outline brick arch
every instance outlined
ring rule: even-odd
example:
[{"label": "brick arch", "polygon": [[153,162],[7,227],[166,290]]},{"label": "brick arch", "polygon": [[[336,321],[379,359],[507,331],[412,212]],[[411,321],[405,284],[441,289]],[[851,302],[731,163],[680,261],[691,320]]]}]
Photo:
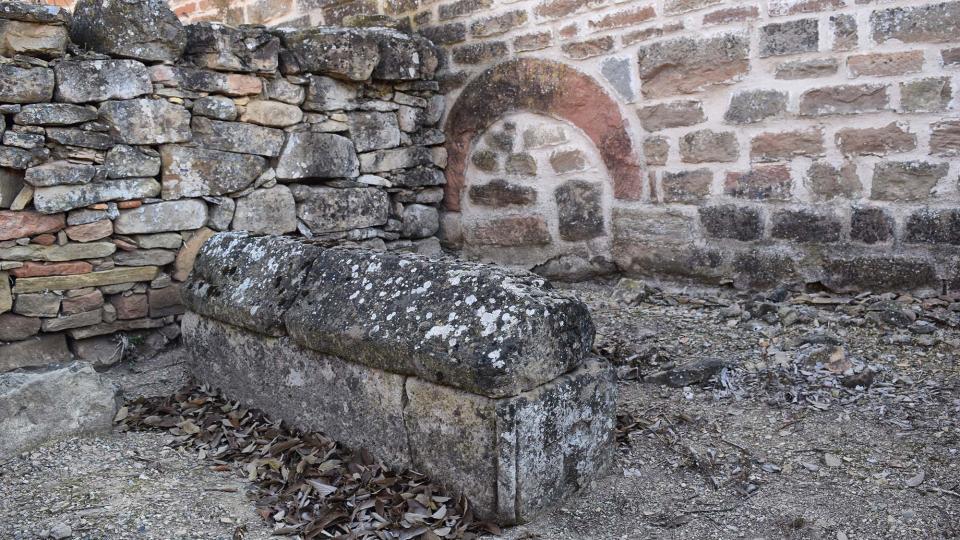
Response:
[{"label": "brick arch", "polygon": [[487,69],[466,86],[451,109],[445,126],[448,156],[444,204],[446,210],[459,211],[461,193],[465,185],[466,165],[472,141],[504,114],[520,111],[535,112],[566,120],[580,128],[596,145],[612,179],[614,195],[617,199],[638,200],[642,193],[642,174],[625,121],[617,104],[593,78],[563,63],[540,59],[525,58],[507,61]]}]

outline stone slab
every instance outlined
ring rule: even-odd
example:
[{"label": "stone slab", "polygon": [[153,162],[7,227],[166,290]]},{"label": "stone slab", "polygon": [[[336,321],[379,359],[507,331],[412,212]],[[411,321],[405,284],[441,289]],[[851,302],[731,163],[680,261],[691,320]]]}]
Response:
[{"label": "stone slab", "polygon": [[5,345],[0,345],[0,373],[20,368],[41,366],[53,363],[64,362],[72,360],[73,356],[68,348],[64,334],[44,334],[20,341],[16,341]]},{"label": "stone slab", "polygon": [[305,285],[306,271],[319,252],[319,248],[284,237],[257,237],[238,232],[216,234],[203,244],[193,266],[193,273],[182,289],[184,303],[189,310],[262,334],[279,336],[286,334],[282,317]]},{"label": "stone slab", "polygon": [[155,266],[140,266],[136,267],[120,268],[84,274],[28,278],[22,278],[17,280],[13,289],[14,293],[18,294],[51,290],[65,290],[137,282],[147,282],[156,278],[160,268]]},{"label": "stone slab", "polygon": [[116,388],[97,373],[88,363],[74,363],[66,366],[58,366],[38,372],[0,374],[0,433],[4,433],[4,437],[0,438],[0,459],[6,459],[48,440],[72,435],[110,430],[118,405]]}]

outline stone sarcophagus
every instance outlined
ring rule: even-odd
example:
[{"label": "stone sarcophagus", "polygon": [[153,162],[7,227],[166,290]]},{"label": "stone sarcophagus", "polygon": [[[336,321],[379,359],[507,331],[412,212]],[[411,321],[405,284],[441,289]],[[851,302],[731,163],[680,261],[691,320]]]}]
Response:
[{"label": "stone sarcophagus", "polygon": [[591,482],[612,463],[616,390],[613,371],[590,355],[594,329],[585,305],[556,291],[537,275],[513,273],[482,265],[403,254],[339,248],[326,249],[292,238],[222,233],[205,243],[182,294],[189,311],[183,319],[184,340],[191,352],[191,369],[197,378],[222,390],[226,395],[263,410],[303,430],[323,432],[349,446],[366,448],[392,466],[413,468],[471,499],[476,514],[503,524],[523,522]]}]

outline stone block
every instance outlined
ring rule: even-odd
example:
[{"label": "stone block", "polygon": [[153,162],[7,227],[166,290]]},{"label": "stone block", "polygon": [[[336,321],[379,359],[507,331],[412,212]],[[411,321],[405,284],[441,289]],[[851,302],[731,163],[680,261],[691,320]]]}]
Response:
[{"label": "stone block", "polygon": [[116,312],[117,319],[122,320],[140,319],[147,316],[149,310],[147,294],[130,294],[128,295],[115,295],[109,299],[109,303],[113,306]]},{"label": "stone block", "polygon": [[945,157],[953,157],[960,156],[960,120],[944,120],[931,124],[930,151],[931,155]]},{"label": "stone block", "polygon": [[91,107],[78,105],[57,103],[26,104],[14,117],[14,123],[21,125],[60,126],[77,124],[87,122],[97,118],[97,111]]},{"label": "stone block", "polygon": [[194,267],[195,261],[198,254],[203,245],[215,234],[213,230],[205,227],[193,232],[185,242],[176,257],[172,278],[177,281],[185,281]]},{"label": "stone block", "polygon": [[948,164],[932,163],[920,161],[892,162],[886,161],[875,164],[871,198],[877,200],[906,201],[920,201],[928,199],[931,191],[940,179],[946,176],[948,172]]},{"label": "stone block", "polygon": [[847,57],[847,66],[852,77],[867,76],[878,77],[904,75],[921,71],[924,63],[923,50],[888,53],[872,53]]},{"label": "stone block", "polygon": [[104,303],[103,295],[100,290],[94,289],[93,291],[79,296],[69,297],[65,297],[61,303],[61,313],[64,315],[73,315],[94,310],[98,310]]},{"label": "stone block", "polygon": [[181,201],[170,201],[144,205],[134,209],[122,211],[114,223],[115,231],[120,234],[138,234],[199,229],[207,222],[207,208],[203,201],[195,200],[183,200]]},{"label": "stone block", "polygon": [[421,147],[406,147],[395,149],[381,150],[360,155],[359,171],[363,173],[376,173],[429,165],[433,164],[433,159],[429,149]]},{"label": "stone block", "polygon": [[531,187],[509,183],[503,179],[495,179],[485,184],[470,186],[468,193],[471,202],[475,205],[497,208],[501,208],[513,205],[526,206],[535,203],[537,199],[537,190]]},{"label": "stone block", "polygon": [[280,40],[262,28],[248,27],[240,29],[216,23],[201,22],[186,26],[187,40],[184,55],[195,65],[210,69],[235,72],[252,72],[271,73],[277,71],[279,60]]},{"label": "stone block", "polygon": [[106,124],[115,140],[122,143],[134,145],[147,145],[185,142],[191,140],[190,113],[182,106],[163,100],[141,98],[122,101],[107,101],[100,105],[99,114],[100,120]]},{"label": "stone block", "polygon": [[258,189],[246,196],[237,199],[231,229],[239,231],[245,231],[256,234],[284,234],[297,230],[297,218],[296,203],[290,189],[282,184],[266,189]]},{"label": "stone block", "polygon": [[932,264],[927,260],[912,257],[894,256],[841,256],[829,257],[823,264],[822,283],[832,290],[839,292],[852,292],[866,289],[872,291],[893,291],[900,292],[928,287],[940,289],[941,283]]},{"label": "stone block", "polygon": [[716,238],[744,241],[758,240],[762,237],[764,228],[763,216],[758,208],[741,206],[730,204],[712,206],[699,208],[700,221],[707,235]]},{"label": "stone block", "polygon": [[310,29],[284,32],[280,35],[284,49],[281,54],[282,68],[285,74],[304,73],[325,73],[355,81],[364,81],[369,79],[380,61],[379,46],[372,34],[363,30],[331,27],[319,27]]},{"label": "stone block", "polygon": [[259,125],[280,128],[292,126],[301,122],[303,118],[303,112],[298,106],[275,101],[261,100],[256,100],[248,103],[245,107],[240,119],[244,122],[248,122]]},{"label": "stone block", "polygon": [[889,105],[888,89],[887,85],[873,84],[826,87],[808,90],[800,96],[799,111],[800,115],[807,116],[842,115],[885,110]]},{"label": "stone block", "polygon": [[316,111],[320,112],[336,110],[351,110],[357,107],[358,90],[356,86],[345,83],[332,78],[319,75],[308,75],[309,83],[305,99],[302,106],[305,111]]},{"label": "stone block", "polygon": [[66,366],[56,366],[40,371],[0,374],[0,430],[7,435],[0,440],[0,459],[9,459],[47,440],[75,435],[109,431],[118,407],[117,392],[114,386],[99,375],[88,363],[74,363]]},{"label": "stone block", "polygon": [[125,145],[115,145],[107,152],[103,166],[108,178],[120,178],[153,177],[160,173],[161,159],[158,151],[145,147],[136,147]]},{"label": "stone block", "polygon": [[857,22],[855,16],[851,14],[839,14],[830,16],[829,21],[830,27],[833,37],[832,50],[837,51],[847,51],[855,49],[858,44],[858,33]]},{"label": "stone block", "polygon": [[729,196],[740,198],[759,200],[789,200],[792,196],[792,181],[790,169],[783,165],[769,165],[767,166],[757,166],[744,173],[736,172],[727,173],[724,185],[724,193]]},{"label": "stone block", "polygon": [[29,237],[41,234],[57,232],[65,227],[65,217],[63,213],[47,215],[31,211],[15,211],[5,210],[0,212],[0,241]]},{"label": "stone block", "polygon": [[315,233],[333,232],[384,225],[387,221],[389,212],[389,199],[384,191],[376,188],[335,188],[301,185],[292,185],[291,190],[297,203],[297,217],[301,220]]},{"label": "stone block", "polygon": [[175,253],[169,250],[157,249],[136,249],[129,251],[122,251],[114,254],[113,260],[116,266],[164,266],[175,261]]},{"label": "stone block", "polygon": [[229,152],[253,154],[270,157],[279,156],[284,143],[286,135],[282,130],[239,122],[228,122],[199,117],[194,117],[191,122],[194,142],[205,148]]},{"label": "stone block", "polygon": [[136,98],[152,92],[153,88],[147,68],[140,62],[133,60],[82,60],[58,62],[54,67],[57,83],[55,95],[58,101],[69,103],[86,103],[113,100],[124,100]]},{"label": "stone block", "polygon": [[812,157],[819,157],[825,153],[822,128],[812,128],[807,130],[783,132],[768,132],[757,135],[751,141],[750,161],[759,162],[787,161],[799,156]]},{"label": "stone block", "polygon": [[925,208],[914,211],[907,219],[904,232],[904,242],[918,244],[941,244],[960,245],[960,209],[937,209]]},{"label": "stone block", "polygon": [[[265,158],[260,156],[200,148],[175,145],[166,145],[161,147],[163,197],[167,199],[177,199],[185,197],[216,196],[240,191],[251,185],[266,169],[268,164]],[[227,135],[220,137],[211,134],[210,138],[226,145],[230,142],[238,142]]]},{"label": "stone block", "polygon": [[682,100],[647,106],[640,108],[638,114],[642,127],[648,131],[656,131],[669,128],[695,125],[706,121],[706,117],[703,111],[701,102],[694,100]]},{"label": "stone block", "polygon": [[72,351],[77,359],[90,364],[96,368],[108,367],[116,363],[122,359],[123,353],[123,347],[119,340],[112,336],[101,336],[91,338],[73,341],[72,346]]},{"label": "stone block", "polygon": [[901,95],[900,110],[904,112],[916,113],[927,112],[937,112],[947,110],[953,97],[950,77],[930,77],[922,79],[900,83],[900,91]]},{"label": "stone block", "polygon": [[[311,431],[321,431],[352,448],[366,448],[394,467],[408,467],[412,465],[403,417],[405,376],[365,367],[301,347],[287,337],[269,337],[207,317],[189,313],[184,316],[182,327],[185,342],[190,350],[189,368],[201,379],[221,389],[227,395],[265,411],[291,425]],[[335,411],[329,403],[339,403]],[[355,429],[362,424],[365,429]]]},{"label": "stone block", "polygon": [[[192,311],[264,335],[280,336],[286,333],[282,317],[305,285],[306,271],[317,255],[318,248],[284,237],[251,237],[244,233],[233,232],[214,235],[200,247],[190,280],[182,288],[184,304]],[[261,278],[268,275],[280,276],[278,280]]]},{"label": "stone block", "polygon": [[644,140],[643,145],[644,156],[648,165],[652,166],[665,165],[668,158],[670,145],[668,139],[664,137],[649,137]]},{"label": "stone block", "polygon": [[726,162],[732,162],[737,160],[739,156],[739,148],[735,134],[731,132],[718,132],[705,129],[689,133],[680,138],[680,152],[681,160],[685,163]]},{"label": "stone block", "polygon": [[43,332],[59,332],[73,328],[88,326],[100,323],[102,319],[102,313],[100,309],[75,314],[43,319],[41,328]]},{"label": "stone block", "polygon": [[642,93],[649,98],[693,93],[715,84],[726,84],[734,82],[749,70],[749,39],[746,33],[728,33],[706,38],[679,38],[641,46],[638,52],[640,77],[642,82]]},{"label": "stone block", "polygon": [[509,247],[545,245],[551,243],[552,239],[547,223],[542,216],[538,215],[507,217],[488,219],[476,224],[465,232],[468,236],[468,243],[480,246],[496,246]]},{"label": "stone block", "polygon": [[80,340],[94,337],[114,334],[118,332],[128,332],[140,330],[158,329],[165,326],[163,319],[134,319],[132,320],[117,320],[79,328],[68,330],[67,333],[73,340]]},{"label": "stone block", "polygon": [[535,159],[532,155],[525,153],[516,153],[508,155],[504,164],[504,169],[507,174],[529,177],[533,177],[537,175],[537,164]]},{"label": "stone block", "polygon": [[288,134],[286,143],[283,149],[276,167],[277,178],[281,180],[291,180],[315,178],[354,178],[359,176],[359,164],[353,142],[342,136],[326,133],[297,132]]},{"label": "stone block", "polygon": [[643,243],[654,241],[673,243],[682,243],[690,241],[693,237],[694,221],[689,215],[676,209],[651,207],[653,208],[614,208],[613,212],[612,221],[614,240],[616,244]]},{"label": "stone block", "polygon": [[698,203],[709,197],[714,174],[708,169],[697,169],[674,172],[663,172],[661,179],[661,185],[664,203]]},{"label": "stone block", "polygon": [[67,347],[66,339],[64,334],[43,334],[0,346],[0,373],[16,369],[43,366],[49,364],[67,362],[73,359],[72,353]]},{"label": "stone block", "polygon": [[120,268],[80,274],[18,278],[13,291],[19,294],[51,290],[62,290],[79,289],[89,287],[98,287],[125,283],[142,282],[148,282],[156,278],[159,269],[155,267],[132,267],[128,268]]},{"label": "stone block", "polygon": [[895,122],[891,122],[885,126],[874,128],[845,128],[838,130],[835,136],[836,145],[844,155],[868,155],[881,156],[893,153],[907,152],[915,149],[917,144],[916,135],[909,132],[909,126]]},{"label": "stone block", "polygon": [[147,0],[136,2],[110,2],[102,0],[80,0],[74,6],[73,19],[70,29],[70,37],[77,45],[104,54],[153,62],[173,62],[178,60],[183,53],[187,40],[187,34],[177,17],[163,0]]},{"label": "stone block", "polygon": [[9,64],[5,64],[0,67],[0,103],[40,103],[50,101],[53,97],[55,82],[55,76],[52,69],[41,67],[23,68]]},{"label": "stone block", "polygon": [[851,227],[850,236],[852,240],[870,244],[889,241],[894,237],[894,219],[885,209],[873,207],[858,207],[853,210],[851,221]]},{"label": "stone block", "polygon": [[602,203],[602,188],[600,184],[579,180],[569,180],[557,188],[554,193],[558,213],[559,233],[561,238],[567,241],[584,241],[604,235],[605,231]]},{"label": "stone block", "polygon": [[[426,471],[441,483],[470,498],[479,514],[500,523],[523,523],[560,503],[567,496],[589,485],[612,464],[611,445],[616,395],[614,390],[612,370],[595,362],[590,362],[579,369],[514,398],[489,399],[411,377],[407,380],[406,395],[409,400],[404,412],[414,467]],[[434,452],[434,448],[446,448],[445,452]]]},{"label": "stone block", "polygon": [[234,121],[237,117],[237,108],[233,100],[224,96],[208,96],[195,100],[192,107],[192,112],[194,117],[198,116],[227,121]]},{"label": "stone block", "polygon": [[401,216],[401,235],[406,238],[420,239],[432,236],[439,230],[439,213],[435,207],[419,204],[412,204],[405,207]]},{"label": "stone block", "polygon": [[69,261],[71,262],[49,263],[23,262],[21,266],[10,270],[10,274],[17,278],[22,278],[52,276],[69,275],[88,273],[92,271],[93,267],[91,263],[83,261]]},{"label": "stone block", "polygon": [[768,24],[760,28],[760,57],[764,57],[786,55],[817,51],[819,42],[818,20],[814,18],[801,19],[780,23]]},{"label": "stone block", "polygon": [[348,121],[350,136],[358,152],[366,152],[381,149],[394,148],[400,145],[400,128],[398,122],[397,115],[392,113],[368,112],[356,112],[348,115]]},{"label": "stone block", "polygon": [[788,93],[775,90],[749,90],[739,92],[733,95],[729,106],[724,116],[725,121],[735,124],[750,124],[760,122],[768,118],[781,116],[786,113]]},{"label": "stone block", "polygon": [[808,209],[799,209],[795,210],[780,210],[773,213],[772,220],[772,230],[771,234],[772,238],[801,242],[837,242],[841,239],[842,225],[840,219],[833,212]]},{"label": "stone block", "polygon": [[160,196],[161,190],[161,184],[152,178],[128,178],[96,182],[75,186],[58,186],[37,188],[34,193],[33,202],[38,211],[49,214],[53,214],[109,201],[122,200],[133,200]]},{"label": "stone block", "polygon": [[944,2],[939,4],[917,5],[876,10],[872,12],[869,19],[873,40],[879,44],[891,40],[898,40],[904,43],[935,43],[955,41],[960,28],[960,2]]},{"label": "stone block", "polygon": [[767,289],[772,287],[795,282],[798,275],[796,262],[787,254],[776,250],[760,249],[756,249],[736,254],[732,262],[734,275],[734,286],[743,289]]},{"label": "stone block", "polygon": [[147,293],[149,304],[149,316],[153,318],[159,318],[174,315],[179,315],[185,313],[185,308],[182,302],[180,292],[180,285],[175,284],[163,288],[157,289],[151,288]]},{"label": "stone block", "polygon": [[0,260],[17,261],[42,261],[57,262],[107,257],[115,252],[116,246],[110,242],[92,242],[90,243],[78,243],[46,246],[38,244],[32,244],[21,246],[17,245],[7,248],[0,248]]},{"label": "stone block", "polygon": [[33,336],[39,333],[41,325],[40,319],[36,317],[31,317],[10,313],[2,313],[0,316],[0,342],[21,341]]},{"label": "stone block", "polygon": [[57,58],[63,56],[69,40],[67,29],[63,26],[42,24],[4,19],[0,21],[0,54],[6,57],[13,57],[19,55],[46,58]]},{"label": "stone block", "polygon": [[838,167],[826,162],[814,162],[807,171],[806,180],[807,186],[816,199],[826,201],[838,198],[845,198],[852,199],[860,196],[863,187],[858,175],[856,164],[848,161]]},{"label": "stone block", "polygon": [[798,79],[813,79],[821,77],[828,77],[836,73],[839,68],[836,58],[816,58],[811,60],[795,60],[778,64],[774,73],[776,78],[789,80]]},{"label": "stone block", "polygon": [[85,163],[77,163],[66,161],[55,161],[27,169],[24,178],[25,182],[35,187],[46,187],[62,185],[77,185],[90,183],[96,172],[95,166]]}]

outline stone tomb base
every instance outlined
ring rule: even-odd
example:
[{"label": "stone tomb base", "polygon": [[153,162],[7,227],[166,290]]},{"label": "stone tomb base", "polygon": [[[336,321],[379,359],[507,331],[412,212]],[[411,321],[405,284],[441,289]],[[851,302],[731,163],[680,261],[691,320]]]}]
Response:
[{"label": "stone tomb base", "polygon": [[559,503],[563,497],[589,484],[607,469],[612,462],[615,413],[615,379],[609,367],[591,359],[575,370],[516,396],[496,399],[347,361],[301,347],[289,337],[269,337],[190,312],[183,319],[183,339],[192,352],[191,369],[197,378],[220,389],[230,398],[237,399],[301,429],[320,431],[349,446],[366,448],[392,466],[413,468],[454,491],[468,496],[477,515],[504,524],[524,522]]}]

